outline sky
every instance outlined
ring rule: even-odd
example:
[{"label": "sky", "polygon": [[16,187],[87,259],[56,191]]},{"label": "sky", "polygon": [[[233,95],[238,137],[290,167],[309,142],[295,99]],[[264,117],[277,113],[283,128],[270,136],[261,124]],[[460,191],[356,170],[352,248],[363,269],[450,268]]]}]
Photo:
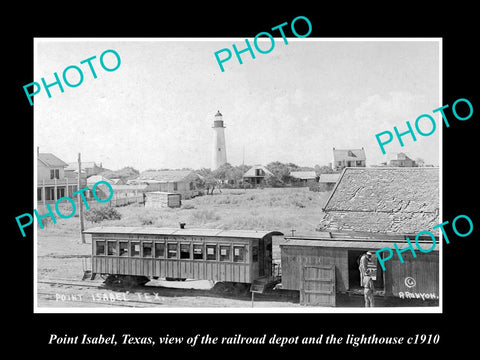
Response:
[{"label": "sky", "polygon": [[[396,157],[396,153],[403,152],[414,159],[420,157],[428,164],[439,165],[439,140],[441,125],[430,137],[417,136],[416,143],[408,136],[403,137],[406,146],[400,147],[397,140],[385,146],[387,154],[383,156],[374,135],[397,126],[400,131],[407,129],[406,120],[414,126],[416,117],[430,113],[441,124],[440,115],[431,111],[441,106],[440,45],[437,39],[383,39],[355,41],[345,39],[289,38],[287,46],[281,38],[275,38],[275,46],[269,54],[261,54],[254,49],[256,58],[252,59],[248,52],[242,54],[243,65],[238,62],[234,54],[221,71],[215,59],[214,52],[234,45],[243,50],[246,39],[70,39],[54,39],[36,38],[34,81],[54,82],[54,71],[61,77],[66,66],[75,65],[83,70],[84,80],[77,88],[65,86],[62,94],[57,85],[50,88],[52,97],[48,98],[44,89],[34,97],[35,144],[43,152],[50,152],[67,162],[75,162],[80,151],[83,161],[94,161],[113,171],[129,165],[139,170],[170,168],[210,168],[212,164],[214,131],[212,127],[215,113],[219,110],[223,114],[228,162],[233,165],[248,164],[267,164],[272,161],[291,162],[301,166],[328,165],[333,156],[332,149],[365,148],[368,167]],[[121,66],[111,73],[103,70],[99,62],[100,55],[107,49],[114,49],[121,57]],[[79,62],[96,55],[92,62],[98,77],[94,79],[87,65]],[[113,67],[117,61],[111,53],[104,56],[106,66]],[[73,83],[77,82],[75,71],[70,70],[67,78]],[[270,42],[260,42],[261,49],[268,49]],[[432,125],[420,124],[425,133]]]}]

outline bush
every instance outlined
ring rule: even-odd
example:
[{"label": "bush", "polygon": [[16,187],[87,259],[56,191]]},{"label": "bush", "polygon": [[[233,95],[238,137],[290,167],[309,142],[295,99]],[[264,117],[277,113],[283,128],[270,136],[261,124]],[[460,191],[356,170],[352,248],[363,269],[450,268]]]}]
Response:
[{"label": "bush", "polygon": [[99,208],[93,208],[85,212],[85,219],[93,223],[98,223],[104,220],[119,220],[121,219],[121,215],[115,208],[111,207],[103,207]]},{"label": "bush", "polygon": [[182,204],[181,208],[184,209],[195,209],[195,206],[193,204],[189,203],[186,203]]}]

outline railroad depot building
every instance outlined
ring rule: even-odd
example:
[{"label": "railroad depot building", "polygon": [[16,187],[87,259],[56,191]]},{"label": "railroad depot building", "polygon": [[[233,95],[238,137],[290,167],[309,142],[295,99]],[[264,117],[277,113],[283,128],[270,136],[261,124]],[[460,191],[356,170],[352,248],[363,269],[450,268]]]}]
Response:
[{"label": "railroad depot building", "polygon": [[[358,264],[358,258],[368,250],[374,253],[368,266],[375,271],[375,297],[386,303],[390,300],[398,306],[411,305],[412,301],[406,299],[413,297],[420,298],[415,305],[438,305],[439,293],[439,230],[431,228],[440,223],[439,214],[439,168],[391,168],[387,167],[359,168],[345,168],[324,207],[324,214],[317,229],[318,233],[311,236],[287,236],[281,245],[282,285],[283,289],[300,291],[300,300],[302,304],[335,306],[338,294],[362,294]],[[436,247],[426,254],[415,249],[415,238],[418,233],[426,229],[435,235]],[[385,247],[393,249],[393,257],[383,264],[387,270],[383,271],[374,252]],[[404,263],[401,262],[394,248],[395,242],[400,250],[408,248],[407,237],[411,240],[417,257],[415,259],[409,249],[401,253]],[[418,238],[423,249],[431,249],[433,240],[428,236]],[[386,257],[388,252],[384,250],[382,258]]]}]

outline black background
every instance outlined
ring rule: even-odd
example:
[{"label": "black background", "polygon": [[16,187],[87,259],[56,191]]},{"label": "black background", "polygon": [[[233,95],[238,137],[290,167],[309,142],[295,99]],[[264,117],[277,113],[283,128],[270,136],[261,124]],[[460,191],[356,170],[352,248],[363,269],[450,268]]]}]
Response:
[{"label": "black background", "polygon": [[[477,308],[476,282],[478,267],[478,214],[474,200],[479,198],[476,185],[480,150],[475,144],[475,125],[479,120],[477,39],[473,34],[479,20],[474,18],[475,8],[458,2],[426,8],[406,3],[379,6],[341,3],[337,8],[323,6],[300,6],[273,4],[260,9],[258,4],[236,3],[222,3],[216,6],[182,4],[176,9],[160,2],[145,4],[118,2],[100,8],[98,4],[88,3],[58,7],[45,5],[10,11],[12,20],[4,31],[5,47],[3,73],[7,81],[3,92],[3,152],[7,161],[3,168],[4,220],[8,235],[3,240],[3,255],[14,250],[15,256],[9,256],[2,262],[4,311],[2,324],[8,335],[4,340],[18,354],[47,355],[51,357],[109,353],[113,356],[165,356],[167,352],[180,355],[203,353],[209,355],[216,353],[225,358],[239,353],[255,357],[259,352],[275,355],[279,353],[295,356],[308,353],[316,358],[326,355],[370,355],[389,356],[394,354],[425,355],[440,354],[449,348],[456,347],[464,353],[475,346]],[[443,129],[443,219],[450,221],[459,214],[467,214],[473,221],[475,229],[469,237],[459,238],[449,231],[451,243],[443,247],[443,276],[444,314],[33,314],[33,241],[31,229],[22,239],[14,217],[33,210],[32,184],[34,163],[33,126],[33,112],[23,92],[23,85],[33,82],[33,37],[233,37],[248,38],[301,15],[311,20],[313,31],[309,37],[443,37],[443,104],[451,104],[446,111],[451,127]],[[134,346],[47,346],[50,333],[74,335],[124,333],[140,336],[192,336],[198,333],[222,337],[240,333],[245,336],[277,335],[282,336],[314,336],[334,334],[345,337],[350,333],[383,336],[412,336],[416,334],[440,334],[440,343],[436,345],[396,346],[304,346],[196,346],[193,350],[186,345],[164,347]],[[474,106],[473,118],[462,122],[453,118],[450,107],[457,98],[467,98]]]}]

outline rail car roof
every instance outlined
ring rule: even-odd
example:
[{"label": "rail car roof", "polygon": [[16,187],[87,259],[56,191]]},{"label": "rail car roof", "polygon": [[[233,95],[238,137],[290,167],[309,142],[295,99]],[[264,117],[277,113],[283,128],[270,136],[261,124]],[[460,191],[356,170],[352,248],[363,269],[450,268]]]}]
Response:
[{"label": "rail car roof", "polygon": [[169,228],[143,227],[96,227],[90,229],[84,230],[83,233],[88,234],[137,234],[160,235],[210,236],[213,236],[245,238],[251,238],[260,239],[268,235],[285,235],[278,231],[268,231],[246,230],[233,230],[211,229],[191,229]]}]

